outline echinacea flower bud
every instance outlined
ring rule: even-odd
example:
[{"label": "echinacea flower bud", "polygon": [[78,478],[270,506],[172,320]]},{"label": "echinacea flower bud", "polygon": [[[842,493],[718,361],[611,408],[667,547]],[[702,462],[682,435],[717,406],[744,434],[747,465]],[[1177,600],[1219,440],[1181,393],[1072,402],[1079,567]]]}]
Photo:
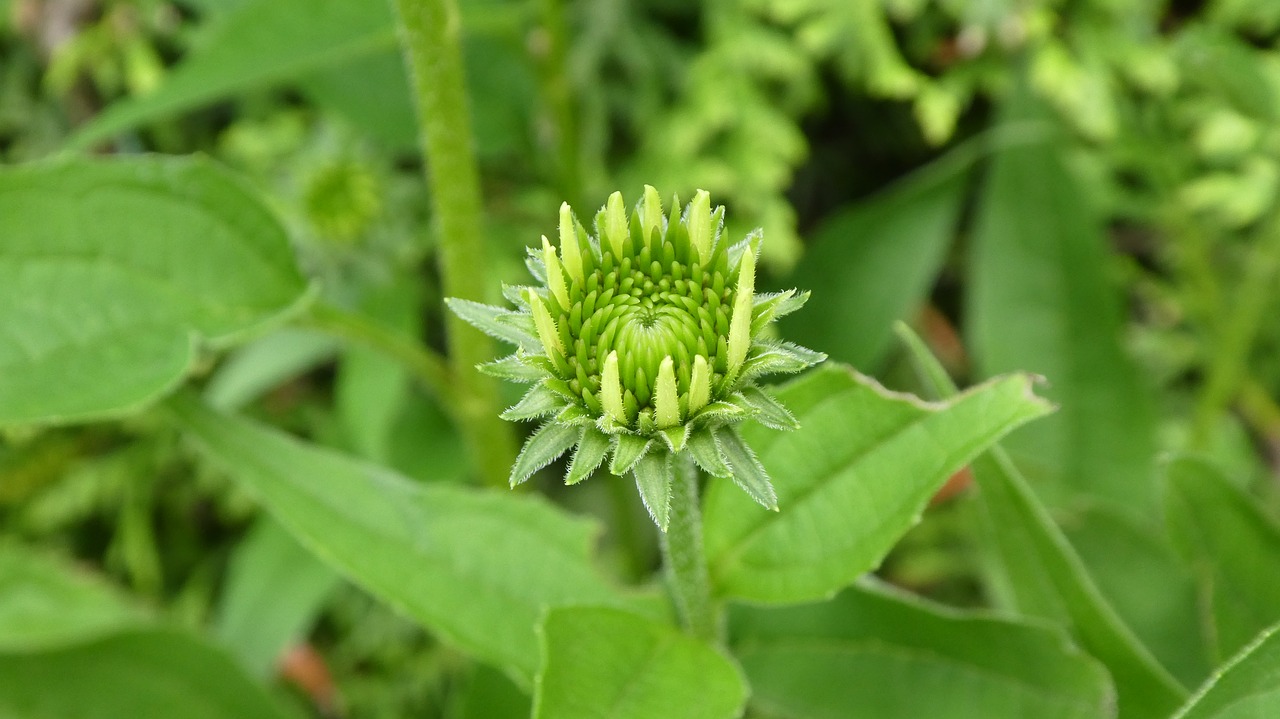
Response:
[{"label": "echinacea flower bud", "polygon": [[643,197],[628,218],[620,193],[613,193],[595,218],[594,236],[587,232],[566,202],[560,209],[559,248],[544,236],[540,248],[530,250],[527,264],[540,285],[506,289],[515,311],[454,299],[448,303],[456,314],[487,333],[518,346],[516,354],[479,367],[482,371],[534,387],[502,417],[513,420],[549,418],[529,439],[511,471],[513,487],[575,446],[565,481],[571,485],[588,477],[609,458],[608,470],[620,476],[631,472],[654,522],[666,530],[674,457],[687,453],[703,470],[716,477],[731,477],[765,508],[777,509],[776,497],[766,472],[737,434],[736,424],[751,418],[778,429],[795,428],[795,418],[754,382],[764,374],[797,372],[825,359],[825,355],[789,343],[762,339],[761,330],[773,320],[802,307],[809,293],[754,293],[759,231],[732,245],[722,236],[724,208],[711,209],[709,194],[699,190],[682,215],[665,216],[658,192],[647,185]]}]

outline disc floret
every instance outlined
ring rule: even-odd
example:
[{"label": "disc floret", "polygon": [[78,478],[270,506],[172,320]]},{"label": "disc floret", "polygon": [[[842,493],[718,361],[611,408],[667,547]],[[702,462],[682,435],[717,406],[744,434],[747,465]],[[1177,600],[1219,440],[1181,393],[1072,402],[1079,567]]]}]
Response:
[{"label": "disc floret", "polygon": [[700,190],[679,216],[677,200],[666,216],[656,189],[646,186],[643,198],[628,216],[620,193],[613,193],[594,219],[594,235],[588,232],[566,203],[560,208],[558,249],[545,235],[526,261],[539,285],[506,288],[506,296],[517,306],[514,311],[451,299],[450,308],[482,330],[518,346],[517,353],[480,368],[499,377],[534,384],[524,398],[502,415],[515,421],[548,418],[527,442],[511,473],[512,486],[526,480],[535,471],[576,446],[565,480],[571,485],[588,477],[608,458],[613,475],[633,474],[655,523],[666,529],[673,458],[687,452],[712,476],[731,477],[766,508],[777,509],[776,497],[764,469],[737,435],[736,424],[750,417],[782,430],[796,426],[793,416],[753,383],[763,374],[798,371],[824,359],[824,355],[794,345],[760,338],[760,331],[774,319],[802,307],[809,293],[755,294],[754,289],[759,230],[732,246],[723,236],[724,207],[711,208],[709,193]]}]

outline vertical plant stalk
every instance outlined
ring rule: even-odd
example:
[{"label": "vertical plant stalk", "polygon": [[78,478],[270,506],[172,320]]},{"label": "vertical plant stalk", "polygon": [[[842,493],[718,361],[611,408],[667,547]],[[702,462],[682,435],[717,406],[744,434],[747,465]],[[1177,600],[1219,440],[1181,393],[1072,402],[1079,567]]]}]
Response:
[{"label": "vertical plant stalk", "polygon": [[689,454],[683,453],[673,458],[675,464],[671,490],[670,521],[667,532],[660,535],[664,568],[673,591],[682,622],[691,635],[710,641],[719,640],[719,612],[711,596],[709,577],[703,544],[701,515],[699,505],[698,470]]},{"label": "vertical plant stalk", "polygon": [[563,0],[539,0],[540,22],[546,42],[541,74],[543,98],[554,126],[555,160],[560,193],[573,205],[582,201],[581,161],[578,142],[577,113],[569,77],[568,56],[568,29],[564,13]]},{"label": "vertical plant stalk", "polygon": [[[392,0],[399,19],[400,39],[416,100],[419,127],[438,238],[442,283],[445,296],[474,300],[483,299],[487,282],[480,188],[471,132],[460,47],[460,18],[455,0]],[[488,483],[503,484],[516,455],[512,430],[497,418],[501,409],[495,382],[476,371],[475,366],[493,357],[492,340],[449,313],[445,321],[449,347],[450,379],[455,390],[453,411],[474,464]]]},{"label": "vertical plant stalk", "polygon": [[1280,271],[1280,216],[1271,216],[1267,221],[1246,266],[1245,273],[1220,334],[1208,371],[1206,383],[1200,394],[1195,414],[1193,440],[1199,448],[1207,445],[1219,413],[1237,397],[1248,373],[1249,356],[1268,305],[1274,298],[1274,291]]}]

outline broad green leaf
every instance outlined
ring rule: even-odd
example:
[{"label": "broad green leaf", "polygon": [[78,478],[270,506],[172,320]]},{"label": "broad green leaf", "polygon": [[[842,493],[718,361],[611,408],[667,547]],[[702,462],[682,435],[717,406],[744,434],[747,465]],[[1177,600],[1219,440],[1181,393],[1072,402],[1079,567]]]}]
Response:
[{"label": "broad green leaf", "polygon": [[1016,717],[1095,719],[1114,715],[1114,693],[1104,668],[1073,647],[1060,632],[1041,626],[932,606],[894,591],[869,585],[848,589],[829,602],[783,608],[734,607],[731,617],[734,653],[742,665],[753,691],[752,704],[767,712],[795,719],[884,719]]},{"label": "broad green leaf", "polygon": [[[1121,346],[1121,296],[1108,280],[1108,253],[1101,223],[1051,141],[1006,147],[995,156],[980,197],[969,259],[967,336],[982,377],[1018,370],[1039,373],[1049,380],[1045,396],[1062,407],[1055,417],[1036,424],[1007,441],[1008,451],[1043,489],[1052,505],[1083,495],[1103,499],[1140,513],[1154,510],[1154,413],[1143,377]],[[1007,99],[1003,114],[1006,125],[1040,116],[1025,92]]]},{"label": "broad green leaf", "polygon": [[169,717],[188,719],[280,719],[294,715],[279,708],[263,687],[250,680],[229,656],[183,632],[154,629],[120,632],[85,643],[41,652],[0,652],[0,715],[8,719],[135,719]]},{"label": "broad green leaf", "polygon": [[205,454],[251,492],[300,543],[357,584],[418,621],[464,651],[510,671],[517,680],[528,683],[539,663],[534,630],[543,609],[572,603],[621,604],[624,600],[597,572],[590,559],[597,526],[570,516],[531,496],[442,485],[414,483],[386,470],[300,441],[246,420],[219,414],[186,395],[176,397],[169,406]]},{"label": "broad green leaf", "polygon": [[334,571],[314,557],[269,516],[263,516],[232,556],[212,633],[241,661],[253,676],[270,677],[284,651],[306,633],[339,582]]},{"label": "broad green leaf", "polygon": [[1063,524],[1065,535],[1102,593],[1119,617],[1170,673],[1186,686],[1195,686],[1209,673],[1211,666],[1210,653],[1202,631],[1201,609],[1198,605],[1195,580],[1170,545],[1162,526],[1150,526],[1126,513],[1104,505],[1095,505],[1077,510]]},{"label": "broad green leaf", "polygon": [[531,698],[514,685],[504,674],[486,665],[474,664],[462,693],[456,713],[448,715],[452,719],[528,719],[531,714]]},{"label": "broad green leaf", "polygon": [[0,544],[0,652],[37,650],[60,646],[103,635],[118,629],[147,622],[147,614],[129,602],[124,594],[101,578],[51,555],[14,544]]},{"label": "broad green leaf", "polygon": [[338,353],[338,342],[331,337],[312,330],[285,327],[251,342],[231,353],[205,385],[204,397],[212,406],[226,410],[239,409],[286,381],[329,361]]},{"label": "broad green leaf", "polygon": [[1209,636],[1216,640],[1217,657],[1229,657],[1254,638],[1258,632],[1280,620],[1280,529],[1240,490],[1233,486],[1210,465],[1191,458],[1178,458],[1168,465],[1165,511],[1171,534],[1177,547],[1192,568],[1198,581],[1203,603],[1210,615]]},{"label": "broad green leaf", "polygon": [[747,692],[739,671],[731,661],[712,646],[681,633],[669,625],[616,609],[589,607],[573,607],[550,610],[541,629],[543,663],[536,681],[534,719],[729,719],[740,716]]},{"label": "broad green leaf", "polygon": [[891,190],[841,212],[814,231],[809,247],[787,282],[810,291],[821,300],[821,309],[814,307],[781,320],[781,333],[801,344],[821,348],[833,358],[864,369],[879,362],[889,346],[893,321],[909,317],[926,298],[953,237],[968,173],[949,172],[940,176],[934,173],[924,174]]},{"label": "broad green leaf", "polygon": [[1258,638],[1223,666],[1200,688],[1192,699],[1175,715],[1174,719],[1262,719],[1280,715],[1280,626],[1273,626],[1260,634]]},{"label": "broad green leaf", "polygon": [[261,326],[299,303],[307,286],[297,270],[285,230],[250,187],[209,161],[197,158],[134,157],[23,166],[0,170],[0,425],[86,421],[129,413],[166,394],[190,372],[202,342],[222,344]]},{"label": "broad green leaf", "polygon": [[1050,406],[1032,394],[1030,377],[1020,375],[1003,378],[977,388],[948,403],[931,405],[904,395],[892,394],[847,367],[828,364],[778,389],[777,398],[794,412],[802,427],[794,432],[779,432],[756,425],[744,426],[742,433],[773,480],[780,512],[765,511],[737,488],[721,481],[709,485],[705,517],[706,546],[713,583],[722,596],[777,603],[812,601],[830,596],[876,566],[901,536],[916,523],[928,500],[952,473],[1007,432],[1050,411]]},{"label": "broad green leaf", "polygon": [[[986,541],[993,551],[1000,574],[1004,575],[1006,600],[1018,613],[1066,624],[1082,647],[1105,664],[1115,680],[1121,717],[1157,718],[1167,716],[1186,695],[1186,691],[1157,661],[1112,608],[1089,575],[1084,564],[1005,452],[997,445],[973,461],[974,476],[980,490],[977,495],[986,528]],[[938,396],[955,397],[957,388],[920,339],[904,327],[898,328],[923,376]]]},{"label": "broad green leaf", "polygon": [[74,135],[70,145],[81,150],[121,132],[158,119],[195,109],[225,96],[278,83],[394,49],[395,39],[389,4],[381,2],[353,2],[349,0],[253,0],[218,19],[218,24],[202,39],[204,43],[174,69],[154,92],[114,104]]},{"label": "broad green leaf", "polygon": [[[336,412],[350,446],[357,454],[366,459],[386,463],[390,457],[392,432],[402,413],[410,387],[409,376],[403,365],[371,348],[353,345],[346,348],[339,365],[334,390]],[[395,282],[366,288],[360,303],[360,311],[372,322],[384,325],[388,331],[419,341],[421,316],[418,286],[405,277],[397,277]]]},{"label": "broad green leaf", "polygon": [[[317,104],[334,111],[394,152],[414,149],[418,140],[418,124],[410,95],[404,60],[396,48],[388,48],[351,58],[299,77],[298,84],[302,91]],[[374,12],[380,12],[382,8],[369,8]],[[267,0],[275,4],[281,0]]]}]

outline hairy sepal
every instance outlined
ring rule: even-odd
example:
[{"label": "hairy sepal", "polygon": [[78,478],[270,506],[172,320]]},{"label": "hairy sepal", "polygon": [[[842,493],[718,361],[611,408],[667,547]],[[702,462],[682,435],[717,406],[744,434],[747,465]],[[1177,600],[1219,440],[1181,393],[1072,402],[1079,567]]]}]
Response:
[{"label": "hairy sepal", "polygon": [[734,428],[722,428],[716,431],[716,437],[719,445],[731,467],[733,481],[758,503],[767,509],[778,511],[777,497],[767,473],[752,451],[740,437]]},{"label": "hairy sepal", "polygon": [[651,517],[661,531],[666,532],[669,523],[671,496],[671,487],[674,476],[670,453],[663,451],[651,451],[637,461],[633,467],[632,472],[643,502]]},{"label": "hairy sepal", "polygon": [[565,476],[565,485],[571,485],[576,484],[590,477],[601,464],[607,455],[611,445],[611,438],[592,427],[584,427],[577,446]]},{"label": "hairy sepal", "polygon": [[509,421],[528,420],[539,418],[559,411],[565,406],[565,398],[555,391],[548,387],[543,383],[532,387],[521,400],[501,414],[501,418]]},{"label": "hairy sepal", "polygon": [[514,463],[510,477],[510,485],[514,487],[524,482],[534,473],[557,459],[578,441],[581,431],[576,427],[565,425],[551,421],[542,425],[526,442]]},{"label": "hairy sepal", "polygon": [[481,331],[495,338],[523,348],[535,349],[541,346],[530,326],[518,322],[515,318],[528,317],[524,314],[477,302],[455,298],[446,298],[446,304],[457,316]]},{"label": "hairy sepal", "polygon": [[611,473],[618,476],[624,476],[651,448],[654,442],[650,439],[629,433],[621,433],[613,436],[613,456],[609,468]]}]

